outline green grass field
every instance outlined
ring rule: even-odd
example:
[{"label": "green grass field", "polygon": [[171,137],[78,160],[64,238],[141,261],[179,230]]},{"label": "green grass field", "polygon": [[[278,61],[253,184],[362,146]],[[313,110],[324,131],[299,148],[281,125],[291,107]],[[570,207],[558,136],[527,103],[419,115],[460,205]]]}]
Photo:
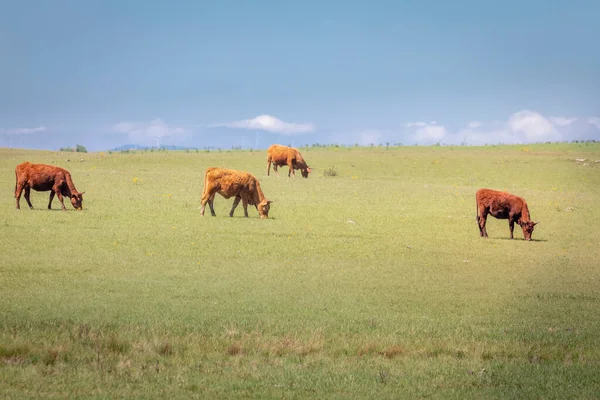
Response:
[{"label": "green grass field", "polygon": [[[597,398],[600,392],[600,211],[600,143],[473,147],[325,148],[301,150],[314,172],[308,179],[287,179],[287,167],[281,168],[281,177],[266,176],[266,151],[93,153],[86,154],[0,149],[0,382],[2,398],[398,398]],[[265,196],[273,201],[269,220],[260,220],[254,207],[249,208],[250,218],[245,218],[240,204],[233,219],[227,216],[233,200],[215,197],[216,217],[198,215],[205,168],[219,166],[249,171],[259,177]],[[20,211],[14,210],[14,167],[22,161],[49,163],[69,169],[78,190],[86,191],[83,211],[62,211],[56,198],[52,212],[46,209],[49,192],[32,192],[33,211],[22,198]],[[526,242],[518,225],[511,241],[507,221],[488,218],[489,240],[480,238],[476,222],[475,191],[482,187],[506,190],[526,198],[534,221],[540,221],[530,242]],[[334,167],[338,176],[324,176],[324,170]]]}]

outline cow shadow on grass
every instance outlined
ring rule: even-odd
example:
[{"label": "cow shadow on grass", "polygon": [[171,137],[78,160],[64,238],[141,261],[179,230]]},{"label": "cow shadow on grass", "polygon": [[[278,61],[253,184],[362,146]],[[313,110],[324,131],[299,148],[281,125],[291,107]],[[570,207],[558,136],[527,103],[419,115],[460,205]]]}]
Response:
[{"label": "cow shadow on grass", "polygon": [[[489,238],[492,239],[498,240],[515,241],[525,241],[525,239],[521,238],[517,238],[511,239],[508,237],[498,237],[496,238]],[[533,238],[529,241],[534,242],[546,242],[549,240],[543,239],[535,239]]]},{"label": "cow shadow on grass", "polygon": [[17,213],[19,211],[25,211],[30,212],[28,211],[37,212],[73,212],[78,211],[80,210],[70,209],[63,210],[59,208],[58,209],[52,208],[54,209],[40,208],[35,208],[31,209],[27,208],[28,209],[21,208],[20,210],[16,209]]},{"label": "cow shadow on grass", "polygon": [[[232,217],[227,216],[227,218],[232,219],[260,219],[260,217],[254,217],[254,218],[251,216],[247,217],[241,216],[237,216],[235,215]],[[274,217],[268,216],[270,217],[266,218],[268,220],[274,220],[278,218]],[[217,216],[218,218],[218,215]]]}]

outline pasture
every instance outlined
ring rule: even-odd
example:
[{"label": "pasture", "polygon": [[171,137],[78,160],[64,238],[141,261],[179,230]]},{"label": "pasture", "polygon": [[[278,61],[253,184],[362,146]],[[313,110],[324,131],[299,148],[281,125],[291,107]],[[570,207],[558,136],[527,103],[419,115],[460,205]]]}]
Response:
[{"label": "pasture", "polygon": [[[266,175],[266,151],[168,151],[89,154],[0,149],[0,383],[3,398],[310,398],[596,398],[600,392],[600,165],[600,143],[470,147],[318,148],[300,149],[313,172],[309,178],[287,178],[287,166],[280,169],[281,178]],[[216,217],[198,215],[205,168],[214,166],[246,170],[258,177],[266,197],[273,201],[268,220],[260,220],[253,206],[246,220],[240,205],[232,219],[228,215],[233,199],[214,198]],[[56,200],[52,212],[46,209],[49,192],[32,192],[33,211],[22,198],[20,211],[14,210],[14,166],[23,161],[56,165],[68,169],[78,190],[85,191],[83,211],[60,211]],[[536,227],[532,242],[526,242],[518,225],[511,241],[507,221],[488,218],[488,239],[480,238],[476,222],[475,191],[482,187],[508,191],[526,198]],[[324,176],[325,170],[334,167],[337,176]]]}]

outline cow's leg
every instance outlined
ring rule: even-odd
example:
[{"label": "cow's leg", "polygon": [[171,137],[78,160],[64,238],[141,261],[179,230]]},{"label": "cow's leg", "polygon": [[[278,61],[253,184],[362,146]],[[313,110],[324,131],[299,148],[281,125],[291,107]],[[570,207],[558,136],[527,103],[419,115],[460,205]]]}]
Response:
[{"label": "cow's leg", "polygon": [[16,205],[16,209],[20,209],[20,200],[21,194],[23,190],[23,186],[21,185],[17,185],[15,191]]},{"label": "cow's leg", "polygon": [[267,176],[270,176],[270,170],[272,161],[270,160],[268,160],[267,167]]},{"label": "cow's leg", "polygon": [[488,235],[486,229],[486,225],[487,213],[485,209],[480,209],[477,218],[480,231],[480,236],[482,237],[486,237],[487,239]]},{"label": "cow's leg", "polygon": [[201,203],[200,216],[204,216],[206,204],[208,203],[211,211],[211,216],[216,216],[213,206],[214,197],[214,193],[211,194],[210,191],[206,191],[202,193]]},{"label": "cow's leg", "polygon": [[55,196],[55,192],[54,191],[50,191],[49,201],[48,205],[48,209],[51,209],[51,205],[54,197]]},{"label": "cow's leg", "polygon": [[211,215],[214,216],[216,216],[216,214],[214,210],[214,202],[215,194],[213,194],[209,197],[208,201],[209,207],[211,211]]},{"label": "cow's leg", "polygon": [[514,229],[514,220],[510,219],[509,220],[510,237],[510,239],[514,239],[513,233]]},{"label": "cow's leg", "polygon": [[24,196],[31,210],[32,208],[33,210],[33,206],[30,200],[30,187],[25,187],[24,192]]},{"label": "cow's leg", "polygon": [[201,199],[201,203],[200,214],[202,216],[204,216],[206,204],[208,201],[208,197],[203,195]]},{"label": "cow's leg", "polygon": [[234,211],[238,205],[241,199],[240,197],[235,197],[234,200],[231,211],[230,210],[229,216],[232,217],[233,217]]},{"label": "cow's leg", "polygon": [[273,168],[277,176],[278,177],[279,177],[278,168],[277,164],[275,163],[273,163]]},{"label": "cow's leg", "polygon": [[61,204],[61,207],[64,212],[66,209],[65,204],[64,206],[63,196],[59,189],[58,191],[57,189],[56,194]]},{"label": "cow's leg", "polygon": [[248,217],[248,213],[247,209],[248,203],[245,199],[242,199],[242,202],[244,210],[244,215],[247,219]]},{"label": "cow's leg", "polygon": [[292,162],[289,162],[288,165],[289,169],[288,174],[288,176],[289,178],[291,174],[292,175],[295,177],[295,172],[294,167]]}]

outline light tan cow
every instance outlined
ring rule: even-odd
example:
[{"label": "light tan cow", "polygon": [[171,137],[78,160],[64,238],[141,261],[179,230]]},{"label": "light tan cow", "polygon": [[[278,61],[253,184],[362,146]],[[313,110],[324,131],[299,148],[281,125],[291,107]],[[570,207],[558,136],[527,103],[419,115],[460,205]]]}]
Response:
[{"label": "light tan cow", "polygon": [[229,214],[232,218],[235,209],[241,200],[243,205],[245,217],[248,217],[247,204],[254,205],[257,209],[262,220],[268,218],[268,214],[272,201],[266,199],[261,189],[258,179],[253,175],[247,172],[215,167],[211,167],[205,171],[204,186],[201,202],[201,206],[200,215],[204,215],[206,203],[208,202],[212,216],[216,216],[213,205],[215,194],[218,193],[227,199],[231,197],[235,197],[232,208]]},{"label": "light tan cow", "polygon": [[295,170],[300,169],[303,177],[307,178],[309,173],[311,172],[311,168],[307,166],[305,161],[299,151],[295,148],[293,148],[276,144],[272,144],[268,149],[268,160],[267,175],[270,176],[270,171],[271,163],[273,163],[273,169],[279,178],[278,169],[277,171],[278,166],[282,166],[286,165],[289,167],[288,178],[292,173],[295,177]]}]

